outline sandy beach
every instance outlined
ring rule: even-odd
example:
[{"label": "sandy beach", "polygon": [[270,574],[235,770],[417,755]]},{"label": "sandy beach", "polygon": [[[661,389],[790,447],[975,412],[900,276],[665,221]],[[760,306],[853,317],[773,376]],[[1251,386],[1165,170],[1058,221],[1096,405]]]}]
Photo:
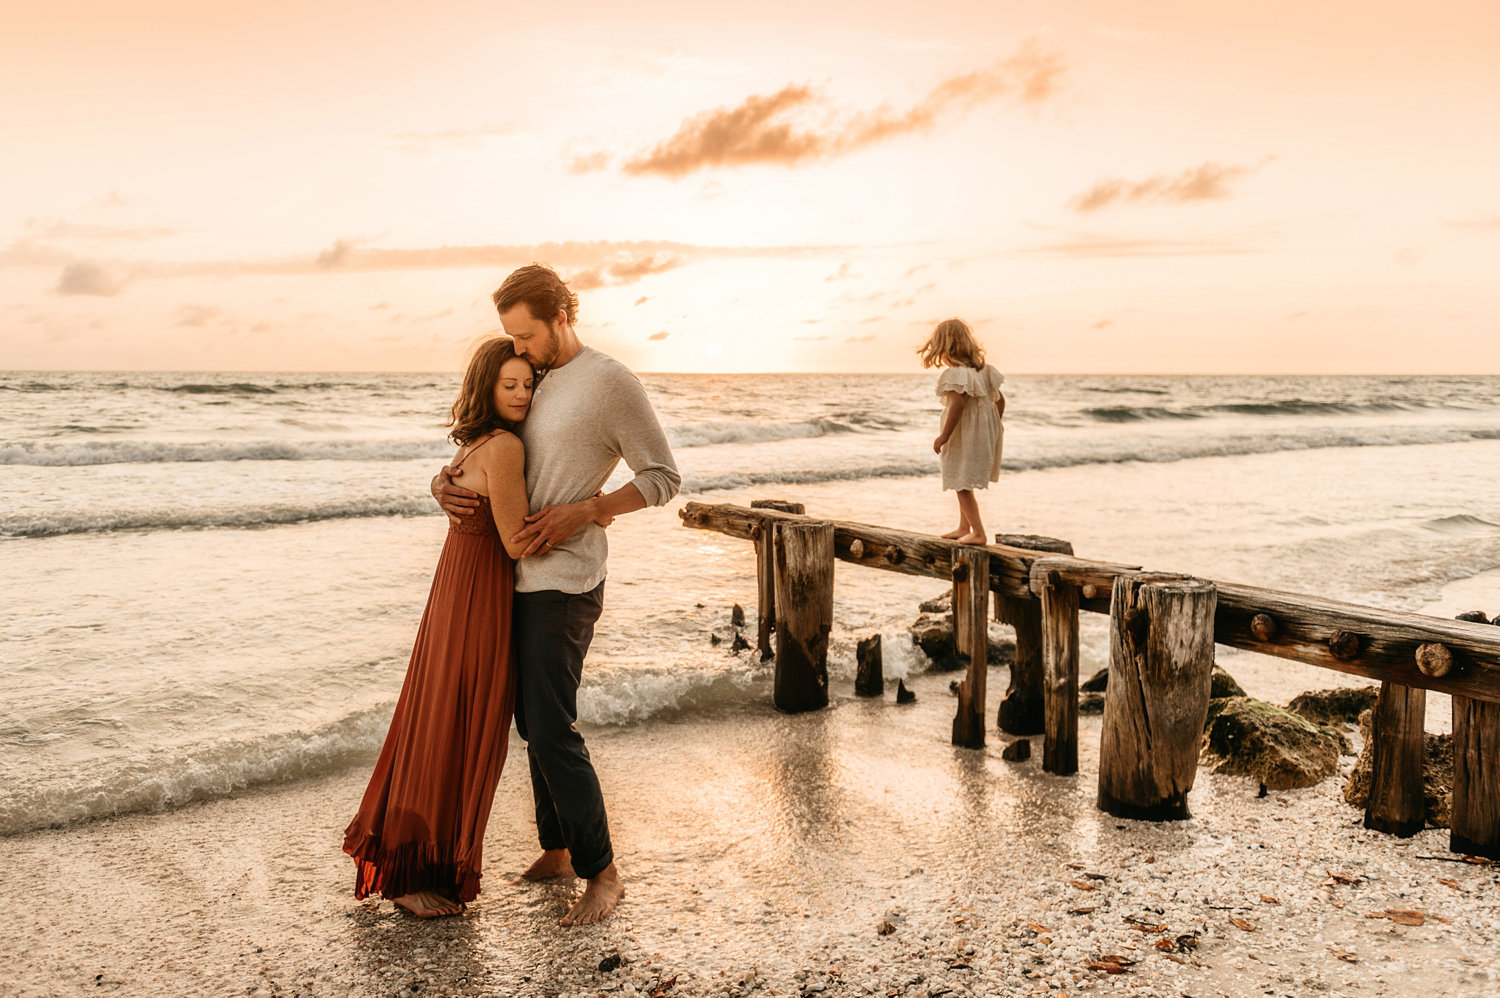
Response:
[{"label": "sandy beach", "polygon": [[[1036,752],[1028,763],[1003,762],[997,737],[982,753],[951,748],[949,675],[917,676],[917,704],[853,700],[841,689],[830,710],[787,718],[770,709],[712,712],[588,732],[611,806],[617,850],[630,892],[614,920],[596,928],[558,928],[575,886],[513,884],[533,853],[528,787],[517,755],[502,779],[487,837],[484,891],[463,917],[422,922],[379,900],[353,901],[351,865],[337,847],[367,777],[362,768],[154,814],[139,814],[0,839],[0,901],[11,914],[0,952],[0,994],[23,996],[90,994],[311,996],[510,995],[1023,995],[1114,991],[1145,996],[1500,994],[1500,875],[1495,867],[1448,861],[1445,829],[1402,840],[1366,831],[1339,795],[1342,779],[1259,798],[1250,782],[1200,772],[1189,822],[1157,825],[1113,819],[1094,808],[1099,719],[1082,718],[1079,776],[1044,775]],[[1087,968],[1112,955],[1131,962],[1120,975]],[[1421,926],[1377,916],[1392,910],[1422,912]],[[990,687],[1004,689],[1004,669],[994,669]]]}]

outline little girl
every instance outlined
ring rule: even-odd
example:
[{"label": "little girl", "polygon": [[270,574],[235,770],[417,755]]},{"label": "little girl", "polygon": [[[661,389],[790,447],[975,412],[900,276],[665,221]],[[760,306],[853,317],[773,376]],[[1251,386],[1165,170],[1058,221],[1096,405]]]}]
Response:
[{"label": "little girl", "polygon": [[985,362],[985,354],[967,323],[955,317],[940,322],[919,352],[924,368],[943,366],[936,390],[944,405],[940,434],[933,443],[934,451],[940,454],[943,490],[957,490],[961,524],[941,536],[967,544],[984,544],[988,541],[974,492],[997,480],[1001,464],[1005,399],[1000,389],[1005,377]]}]

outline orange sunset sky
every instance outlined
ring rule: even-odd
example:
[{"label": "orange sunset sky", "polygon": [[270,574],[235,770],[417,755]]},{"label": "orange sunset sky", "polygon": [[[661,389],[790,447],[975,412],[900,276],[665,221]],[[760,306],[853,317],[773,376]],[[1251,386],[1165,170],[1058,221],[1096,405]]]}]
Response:
[{"label": "orange sunset sky", "polygon": [[966,2],[561,3],[521,5],[463,0],[60,3],[16,6],[0,36],[4,181],[0,188],[0,369],[454,370],[477,335],[499,328],[487,295],[510,268],[537,259],[552,263],[580,291],[582,338],[643,371],[917,371],[913,349],[946,314],[969,317],[1001,370],[1128,372],[1500,372],[1500,7],[1493,0]]}]

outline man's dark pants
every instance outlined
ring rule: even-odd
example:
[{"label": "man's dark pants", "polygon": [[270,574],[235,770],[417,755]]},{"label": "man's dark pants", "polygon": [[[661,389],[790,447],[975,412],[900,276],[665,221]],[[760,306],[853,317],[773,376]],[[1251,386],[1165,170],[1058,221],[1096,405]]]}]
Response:
[{"label": "man's dark pants", "polygon": [[592,591],[578,595],[554,590],[515,593],[513,619],[515,663],[519,671],[515,720],[519,734],[526,740],[540,844],[544,850],[568,849],[575,873],[584,879],[596,876],[614,860],[601,788],[582,736],[576,728],[577,698],[583,662],[602,608],[603,582]]}]

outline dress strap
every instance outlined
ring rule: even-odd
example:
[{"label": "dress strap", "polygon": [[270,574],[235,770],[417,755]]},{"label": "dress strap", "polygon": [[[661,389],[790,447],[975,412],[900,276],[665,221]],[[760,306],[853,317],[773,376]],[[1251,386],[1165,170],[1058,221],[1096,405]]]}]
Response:
[{"label": "dress strap", "polygon": [[452,467],[456,470],[475,452],[491,440],[509,431],[503,430],[494,430],[479,442],[470,447]]}]

